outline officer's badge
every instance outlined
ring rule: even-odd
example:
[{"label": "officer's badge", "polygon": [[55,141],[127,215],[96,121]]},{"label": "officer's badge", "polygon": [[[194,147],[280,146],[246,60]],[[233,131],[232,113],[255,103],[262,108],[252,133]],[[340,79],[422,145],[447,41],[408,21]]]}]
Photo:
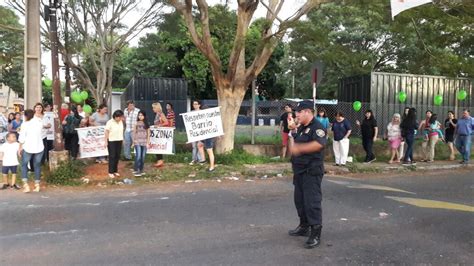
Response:
[{"label": "officer's badge", "polygon": [[325,130],[319,129],[317,130],[316,131],[316,135],[322,138],[323,137],[327,134],[323,131]]},{"label": "officer's badge", "polygon": [[307,134],[309,133],[310,129],[311,128],[307,128],[304,133]]}]

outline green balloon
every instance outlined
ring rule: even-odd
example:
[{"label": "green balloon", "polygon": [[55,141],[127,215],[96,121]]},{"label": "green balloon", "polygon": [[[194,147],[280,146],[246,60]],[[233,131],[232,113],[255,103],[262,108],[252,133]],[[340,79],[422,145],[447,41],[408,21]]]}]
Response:
[{"label": "green balloon", "polygon": [[466,90],[462,89],[463,90],[458,91],[457,95],[457,99],[460,100],[462,100],[466,99],[467,95],[467,94]]},{"label": "green balloon", "polygon": [[359,111],[361,109],[362,105],[363,104],[359,101],[355,101],[353,104],[353,108],[355,111]]},{"label": "green balloon", "polygon": [[77,91],[75,91],[71,93],[71,98],[74,103],[78,104],[82,103],[83,100],[82,99],[81,94]]},{"label": "green balloon", "polygon": [[405,102],[407,98],[407,94],[406,93],[402,91],[403,92],[399,92],[398,97],[400,102],[403,103]]},{"label": "green balloon", "polygon": [[83,111],[88,114],[91,114],[92,112],[92,107],[89,105],[85,104],[83,107]]},{"label": "green balloon", "polygon": [[441,105],[443,101],[443,97],[440,95],[436,95],[434,99],[434,104],[438,106],[439,106]]},{"label": "green balloon", "polygon": [[47,87],[51,87],[53,82],[51,79],[47,78],[43,80],[43,84]]},{"label": "green balloon", "polygon": [[82,99],[82,100],[86,100],[88,98],[88,94],[87,91],[81,91],[80,95]]}]

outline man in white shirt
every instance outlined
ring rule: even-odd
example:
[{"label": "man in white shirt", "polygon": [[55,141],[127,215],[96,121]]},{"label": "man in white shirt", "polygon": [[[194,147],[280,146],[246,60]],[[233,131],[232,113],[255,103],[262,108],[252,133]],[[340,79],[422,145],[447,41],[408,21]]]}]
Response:
[{"label": "man in white shirt", "polygon": [[126,125],[124,136],[124,143],[123,141],[124,149],[124,154],[125,160],[131,160],[131,146],[133,142],[132,137],[132,132],[137,122],[138,112],[139,114],[140,109],[136,108],[133,100],[129,100],[128,102],[127,100],[127,107],[124,111],[125,127]]}]

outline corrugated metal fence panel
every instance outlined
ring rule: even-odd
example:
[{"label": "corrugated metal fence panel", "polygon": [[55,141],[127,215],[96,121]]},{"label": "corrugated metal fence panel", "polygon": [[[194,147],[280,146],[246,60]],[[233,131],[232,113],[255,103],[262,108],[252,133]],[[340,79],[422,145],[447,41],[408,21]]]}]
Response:
[{"label": "corrugated metal fence panel", "polygon": [[184,129],[184,124],[179,114],[187,112],[187,83],[185,79],[171,78],[156,78],[134,77],[129,83],[122,97],[122,109],[126,108],[125,104],[127,100],[135,100],[136,106],[142,110],[146,111],[149,121],[153,123],[154,115],[152,108],[152,104],[155,102],[160,102],[165,113],[166,113],[166,103],[170,102],[174,108],[176,120],[176,127],[179,129]]},{"label": "corrugated metal fence panel", "polygon": [[370,83],[370,75],[361,75],[345,78],[340,80],[340,85],[338,91],[338,95],[337,100],[344,102],[352,102],[357,100],[363,102],[369,102],[371,98]]},{"label": "corrugated metal fence panel", "polygon": [[[472,84],[472,80],[461,78],[451,78],[439,76],[434,76],[403,74],[371,72],[371,95],[370,108],[374,111],[377,120],[381,125],[385,125],[389,123],[392,115],[395,113],[402,113],[405,106],[416,108],[418,119],[423,120],[426,110],[430,110],[437,114],[440,121],[444,119],[449,110],[455,111],[459,115],[463,108],[468,108],[474,105],[474,98]],[[457,100],[457,91],[464,89],[468,92],[468,97],[463,101]],[[406,92],[407,98],[406,103],[400,103],[398,99],[398,93],[402,91]],[[434,106],[434,97],[439,94],[443,97],[443,102],[441,106]]]}]

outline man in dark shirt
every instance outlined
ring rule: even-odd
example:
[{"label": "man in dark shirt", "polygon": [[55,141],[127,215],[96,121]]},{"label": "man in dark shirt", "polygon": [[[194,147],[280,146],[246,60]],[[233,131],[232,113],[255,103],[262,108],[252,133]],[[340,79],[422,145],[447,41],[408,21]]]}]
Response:
[{"label": "man in dark shirt", "polygon": [[293,120],[295,117],[295,115],[292,110],[291,106],[287,104],[284,108],[285,108],[285,112],[281,115],[280,120],[280,128],[282,139],[282,151],[281,158],[285,158],[287,153],[288,139],[288,135],[290,131],[289,127],[288,126],[288,122]]},{"label": "man in dark shirt", "polygon": [[322,210],[321,203],[322,199],[321,184],[324,172],[324,155],[323,151],[327,141],[326,132],[323,126],[314,116],[313,110],[314,106],[312,101],[303,101],[298,104],[296,116],[300,124],[296,132],[290,141],[290,152],[292,155],[292,166],[294,174],[293,183],[295,187],[294,196],[294,200],[300,222],[297,228],[288,232],[292,236],[310,236],[306,242],[305,248],[313,248],[319,246],[322,226]]}]

